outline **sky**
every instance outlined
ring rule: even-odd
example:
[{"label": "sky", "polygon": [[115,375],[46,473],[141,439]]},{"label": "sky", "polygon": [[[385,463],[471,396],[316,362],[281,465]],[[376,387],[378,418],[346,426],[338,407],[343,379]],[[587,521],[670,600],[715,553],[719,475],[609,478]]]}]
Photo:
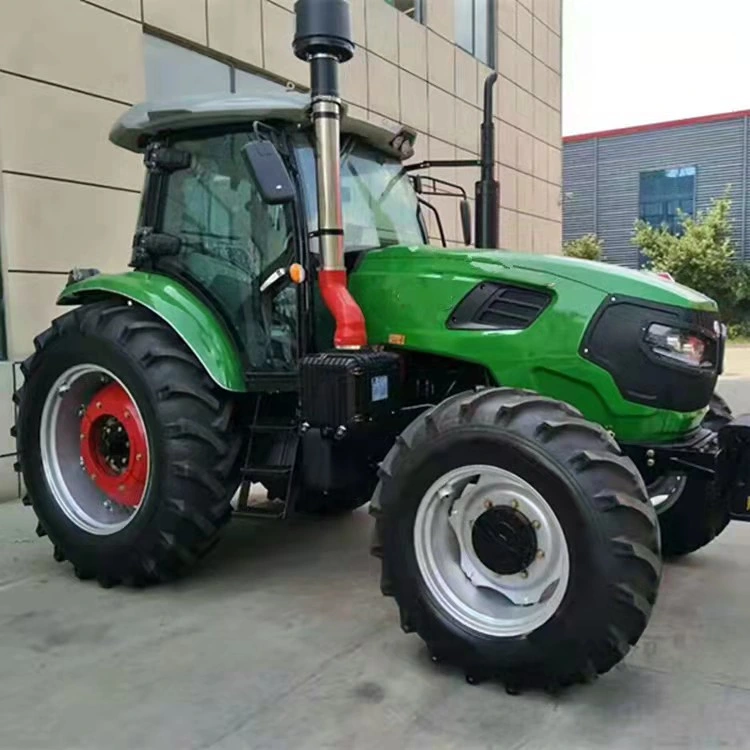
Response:
[{"label": "sky", "polygon": [[750,0],[563,0],[563,136],[750,108]]}]

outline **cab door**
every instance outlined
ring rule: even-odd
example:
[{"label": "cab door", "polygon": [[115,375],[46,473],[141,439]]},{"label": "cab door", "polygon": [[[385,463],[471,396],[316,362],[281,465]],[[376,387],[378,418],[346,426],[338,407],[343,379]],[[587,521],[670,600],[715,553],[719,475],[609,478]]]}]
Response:
[{"label": "cab door", "polygon": [[281,269],[287,268],[296,259],[297,247],[293,207],[268,205],[262,199],[243,161],[241,150],[252,138],[247,133],[226,133],[219,135],[176,140],[171,145],[191,155],[189,168],[176,171],[167,177],[161,201],[157,231],[180,239],[180,252],[159,262],[156,269],[185,279],[208,297],[233,332],[243,352],[252,374],[287,372],[296,369],[299,350],[298,292],[293,285],[275,283]]}]

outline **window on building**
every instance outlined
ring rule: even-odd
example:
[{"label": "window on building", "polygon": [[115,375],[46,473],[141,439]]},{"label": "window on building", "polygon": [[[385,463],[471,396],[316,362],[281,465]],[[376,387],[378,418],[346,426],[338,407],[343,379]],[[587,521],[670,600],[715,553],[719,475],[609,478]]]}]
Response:
[{"label": "window on building", "polygon": [[426,0],[384,0],[390,5],[420,23],[425,23],[425,12]]},{"label": "window on building", "polygon": [[456,41],[459,46],[490,67],[495,67],[495,33],[494,0],[455,0]]},{"label": "window on building", "polygon": [[679,212],[694,216],[695,204],[696,167],[692,166],[661,170],[640,172],[639,217],[653,226],[658,227],[664,225],[672,232],[679,232]]}]

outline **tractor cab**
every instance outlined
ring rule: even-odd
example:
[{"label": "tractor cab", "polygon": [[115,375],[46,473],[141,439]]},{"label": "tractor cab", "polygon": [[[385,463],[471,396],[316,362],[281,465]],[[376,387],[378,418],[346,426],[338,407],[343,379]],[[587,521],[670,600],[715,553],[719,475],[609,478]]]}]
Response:
[{"label": "tractor cab", "polygon": [[[118,146],[145,154],[147,176],[131,266],[176,278],[204,298],[223,320],[244,357],[246,369],[254,373],[294,371],[301,352],[329,348],[333,337],[332,320],[313,284],[310,300],[299,283],[306,274],[314,274],[319,266],[318,212],[315,146],[308,116],[309,98],[292,92],[273,98],[197,98],[134,106],[115,124],[110,139]],[[351,270],[364,252],[389,246],[425,244],[427,232],[414,182],[403,169],[402,160],[411,155],[414,134],[402,129],[392,130],[346,116],[342,121],[341,182],[346,267]],[[282,162],[282,178],[290,181],[291,200],[269,202],[244,153],[249,144],[271,143]],[[315,315],[299,315],[308,306],[313,306]],[[298,268],[295,285],[288,269]]]}]

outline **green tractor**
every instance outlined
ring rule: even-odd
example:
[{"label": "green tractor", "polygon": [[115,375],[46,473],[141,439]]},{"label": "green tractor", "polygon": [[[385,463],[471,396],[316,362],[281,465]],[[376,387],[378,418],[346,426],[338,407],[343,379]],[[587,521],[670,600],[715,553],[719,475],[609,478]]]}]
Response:
[{"label": "green tractor", "polygon": [[[414,133],[347,117],[339,99],[338,67],[353,56],[347,0],[299,0],[294,52],[311,66],[311,96],[197,98],[133,107],[111,131],[114,144],[144,154],[147,176],[129,273],[109,275],[74,269],[58,303],[75,307],[35,339],[35,353],[23,364],[24,384],[16,395],[19,464],[33,509],[58,561],[69,560],[78,577],[137,586],[174,579],[214,546],[233,513],[270,518],[347,512],[369,501],[374,521],[373,553],[382,559],[381,591],[397,601],[403,630],[420,634],[433,658],[460,666],[471,683],[487,678],[560,685],[602,674],[619,662],[644,631],[656,598],[663,555],[688,553],[711,541],[731,519],[747,516],[747,422],[733,417],[714,393],[726,339],[713,301],[667,280],[598,263],[485,249],[498,246],[498,186],[493,173],[492,75],[486,83],[481,159],[403,165],[413,154]],[[427,246],[426,217],[431,194],[456,194],[469,250]],[[465,192],[433,175],[443,166],[480,168],[474,228]],[[268,495],[252,494],[251,484],[262,484]]]}]

